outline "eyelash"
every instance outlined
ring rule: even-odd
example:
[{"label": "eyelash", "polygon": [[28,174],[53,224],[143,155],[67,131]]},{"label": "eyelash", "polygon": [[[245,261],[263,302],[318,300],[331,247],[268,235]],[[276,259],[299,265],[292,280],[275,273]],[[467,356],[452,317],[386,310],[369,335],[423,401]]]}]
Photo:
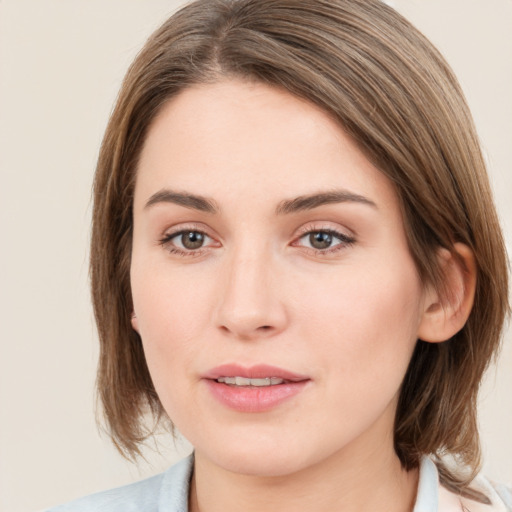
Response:
[{"label": "eyelash", "polygon": [[[355,238],[330,228],[320,228],[308,226],[301,229],[299,235],[291,245],[296,247],[298,242],[306,237],[316,233],[327,234],[340,241],[335,246],[324,249],[316,249],[312,247],[303,247],[310,252],[317,256],[327,256],[342,250],[352,245],[356,242]],[[174,239],[187,233],[196,233],[213,240],[203,229],[193,226],[188,226],[177,231],[165,234],[159,241],[160,245],[171,254],[175,254],[184,257],[190,257],[199,256],[207,250],[208,246],[203,246],[198,249],[184,250],[172,244]]]},{"label": "eyelash", "polygon": [[[339,243],[331,247],[324,249],[318,249],[311,247],[305,247],[316,256],[327,256],[340,251],[352,245],[356,242],[356,239],[352,236],[342,233],[331,228],[327,228],[306,226],[300,230],[302,232],[296,240],[297,241],[301,240],[316,233],[327,234],[339,240]],[[293,241],[293,245],[297,244]]]},{"label": "eyelash", "polygon": [[172,240],[187,233],[196,233],[213,240],[205,231],[205,230],[197,226],[191,226],[183,227],[177,231],[165,234],[159,241],[160,245],[171,254],[175,254],[179,256],[188,257],[198,256],[205,252],[208,247],[201,247],[195,250],[183,250],[173,244]]}]

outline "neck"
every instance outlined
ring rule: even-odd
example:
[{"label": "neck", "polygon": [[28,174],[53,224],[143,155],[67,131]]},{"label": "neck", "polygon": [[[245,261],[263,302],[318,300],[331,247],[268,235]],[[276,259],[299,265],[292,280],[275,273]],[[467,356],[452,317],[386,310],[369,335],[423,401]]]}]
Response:
[{"label": "neck", "polygon": [[361,451],[345,449],[316,464],[288,475],[271,477],[238,474],[219,467],[197,452],[190,496],[190,512],[260,512],[264,510],[278,510],[282,512],[324,512],[336,510],[347,512],[376,512],[380,511],[409,512],[413,509],[418,481],[418,470],[407,472],[403,470],[391,442],[372,447],[362,456]]}]

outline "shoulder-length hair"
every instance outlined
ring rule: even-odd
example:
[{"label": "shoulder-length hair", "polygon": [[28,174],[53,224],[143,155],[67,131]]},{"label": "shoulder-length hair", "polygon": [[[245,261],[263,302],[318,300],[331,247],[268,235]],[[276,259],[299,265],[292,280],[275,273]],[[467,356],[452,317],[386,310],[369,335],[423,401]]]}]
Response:
[{"label": "shoulder-length hair", "polygon": [[164,103],[191,85],[233,78],[254,80],[275,86],[314,103],[339,122],[372,163],[393,182],[400,201],[409,247],[422,280],[442,290],[443,276],[436,254],[441,246],[453,252],[454,243],[463,242],[474,252],[477,268],[477,283],[473,310],[464,328],[444,344],[418,341],[400,392],[394,430],[394,447],[405,469],[416,468],[422,455],[453,455],[472,470],[461,476],[439,463],[442,481],[447,487],[471,494],[466,485],[479,467],[480,453],[476,414],[476,398],[482,375],[499,346],[502,327],[507,311],[507,258],[473,121],[454,73],[431,43],[399,14],[378,0],[197,0],[178,11],[152,35],[128,71],[104,137],[95,176],[91,260],[92,294],[101,347],[97,385],[112,439],[121,451],[133,457],[139,453],[139,444],[152,432],[143,420],[149,409],[157,419],[166,418],[148,371],[139,335],[131,329],[132,303],[129,272],[132,237],[132,206],[137,163],[149,127]]}]

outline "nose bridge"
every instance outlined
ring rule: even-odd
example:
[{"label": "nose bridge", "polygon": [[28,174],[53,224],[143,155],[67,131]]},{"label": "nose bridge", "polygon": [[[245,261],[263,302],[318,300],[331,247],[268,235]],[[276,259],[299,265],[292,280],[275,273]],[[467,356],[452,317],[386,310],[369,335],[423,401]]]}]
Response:
[{"label": "nose bridge", "polygon": [[221,329],[241,338],[251,338],[278,332],[283,328],[286,322],[286,313],[284,305],[278,293],[279,282],[276,278],[276,262],[269,247],[249,242],[241,245],[226,259],[222,277],[218,308],[218,324]]}]

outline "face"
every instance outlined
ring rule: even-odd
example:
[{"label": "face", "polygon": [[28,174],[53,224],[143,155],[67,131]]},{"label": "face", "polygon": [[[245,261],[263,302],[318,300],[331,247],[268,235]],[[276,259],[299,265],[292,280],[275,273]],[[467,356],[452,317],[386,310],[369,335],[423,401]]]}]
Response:
[{"label": "face", "polygon": [[340,127],[316,106],[269,86],[238,81],[228,81],[188,88],[164,106],[149,131],[141,156],[135,188],[133,245],[131,275],[136,328],[141,335],[147,362],[157,392],[171,420],[196,449],[196,458],[232,471],[257,475],[283,475],[336,458],[371,456],[376,450],[392,449],[392,433],[397,394],[413,351],[425,307],[424,292],[408,248],[397,197],[390,181],[371,164]]}]

